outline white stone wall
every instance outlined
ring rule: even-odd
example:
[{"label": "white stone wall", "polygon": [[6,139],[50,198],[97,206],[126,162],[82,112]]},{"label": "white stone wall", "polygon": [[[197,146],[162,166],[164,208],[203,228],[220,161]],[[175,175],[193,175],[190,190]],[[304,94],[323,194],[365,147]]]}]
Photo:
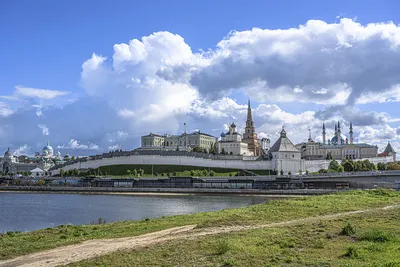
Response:
[{"label": "white stone wall", "polygon": [[[95,169],[102,166],[114,165],[131,164],[138,165],[143,164],[152,165],[174,165],[193,166],[206,167],[225,168],[236,169],[259,170],[271,170],[275,169],[279,172],[282,168],[286,175],[289,171],[293,174],[297,174],[300,169],[303,173],[307,170],[310,172],[315,172],[321,169],[327,169],[330,162],[329,160],[316,160],[310,161],[291,159],[273,159],[268,161],[234,160],[217,160],[191,157],[179,156],[141,155],[132,155],[132,156],[105,158],[98,160],[91,160],[84,162],[80,162],[65,166],[61,169],[67,170],[74,169],[87,169],[91,168]],[[379,158],[367,159],[374,163],[383,162],[393,162],[393,157],[381,157]],[[52,174],[59,174],[59,169],[52,171]]]}]

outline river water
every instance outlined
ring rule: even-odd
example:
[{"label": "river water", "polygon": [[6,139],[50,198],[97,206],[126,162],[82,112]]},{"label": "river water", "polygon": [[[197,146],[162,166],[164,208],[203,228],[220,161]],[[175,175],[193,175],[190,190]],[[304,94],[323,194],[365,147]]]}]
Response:
[{"label": "river water", "polygon": [[157,217],[220,210],[230,208],[242,207],[266,202],[268,198],[264,196],[249,196],[227,195],[222,196],[208,195],[103,195],[69,194],[29,193],[16,193],[0,192],[0,233],[11,231],[29,231],[44,228],[57,226],[63,224],[71,224],[76,225],[85,224],[89,224],[93,221],[97,222],[98,218],[102,218],[109,222],[128,220],[138,220]]}]

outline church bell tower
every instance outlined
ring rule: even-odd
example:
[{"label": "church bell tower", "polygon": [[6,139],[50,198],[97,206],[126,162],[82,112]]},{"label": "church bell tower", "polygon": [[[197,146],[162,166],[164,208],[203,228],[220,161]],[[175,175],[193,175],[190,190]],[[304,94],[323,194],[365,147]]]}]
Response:
[{"label": "church bell tower", "polygon": [[257,138],[257,135],[255,131],[254,122],[252,118],[252,112],[250,104],[250,98],[248,101],[247,119],[246,121],[245,134],[244,132],[242,141],[248,144],[248,145],[249,150],[256,156],[260,156],[260,151]]}]

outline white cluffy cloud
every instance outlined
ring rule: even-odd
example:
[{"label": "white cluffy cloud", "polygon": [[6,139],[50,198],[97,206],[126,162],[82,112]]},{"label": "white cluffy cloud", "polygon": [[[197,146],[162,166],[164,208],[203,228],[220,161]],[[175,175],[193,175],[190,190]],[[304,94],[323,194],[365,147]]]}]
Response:
[{"label": "white cluffy cloud", "polygon": [[52,99],[57,97],[64,96],[70,94],[70,92],[54,90],[43,89],[26,87],[20,86],[16,86],[15,89],[15,94],[20,96],[44,99]]},{"label": "white cluffy cloud", "polygon": [[80,144],[78,140],[74,139],[72,139],[67,143],[69,144],[65,145],[57,146],[57,148],[62,149],[83,150],[100,150],[100,148],[98,145],[91,143],[87,144]]},{"label": "white cluffy cloud", "polygon": [[48,136],[50,133],[49,128],[42,124],[39,124],[38,127],[42,130],[42,134],[45,136]]},{"label": "white cluffy cloud", "polygon": [[[224,130],[224,125],[234,121],[242,132],[245,123],[248,97],[256,101],[253,106],[253,116],[260,135],[269,137],[274,141],[284,123],[291,139],[295,142],[307,140],[309,127],[316,139],[320,138],[323,121],[332,130],[335,121],[340,120],[346,125],[351,121],[358,130],[359,139],[379,143],[390,137],[399,140],[399,130],[395,127],[399,116],[390,110],[386,112],[370,110],[369,103],[400,102],[400,27],[391,22],[363,24],[351,19],[343,18],[338,23],[329,23],[319,20],[310,20],[294,28],[282,29],[253,29],[245,31],[233,31],[206,52],[192,50],[181,36],[168,32],[159,32],[110,47],[110,55],[100,55],[95,53],[82,64],[80,83],[84,91],[80,98],[61,107],[59,103],[69,92],[17,86],[12,96],[3,96],[2,101],[14,101],[19,98],[33,102],[28,109],[16,109],[9,103],[0,106],[0,136],[4,143],[13,143],[17,147],[26,144],[36,149],[35,144],[51,128],[54,144],[65,144],[59,148],[99,151],[119,146],[123,149],[131,149],[140,145],[140,136],[149,132],[170,133],[182,133],[184,121],[190,129],[196,129],[216,135]],[[29,136],[25,134],[26,129],[34,129]],[[366,127],[370,127],[380,132],[375,132]]]}]

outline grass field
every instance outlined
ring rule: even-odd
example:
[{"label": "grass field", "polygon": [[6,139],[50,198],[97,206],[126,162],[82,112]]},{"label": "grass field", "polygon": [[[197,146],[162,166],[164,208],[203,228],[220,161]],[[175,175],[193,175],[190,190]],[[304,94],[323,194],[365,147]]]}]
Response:
[{"label": "grass field", "polygon": [[[268,229],[251,230],[192,239],[170,241],[159,245],[141,249],[121,251],[103,256],[71,264],[67,266],[208,266],[384,266],[391,267],[400,266],[400,209],[394,209],[359,215],[353,215],[339,219]],[[342,229],[352,229],[350,232]]]},{"label": "grass field", "polygon": [[400,192],[384,190],[376,190],[372,191],[352,191],[329,195],[310,197],[293,198],[282,200],[271,200],[266,203],[238,209],[230,209],[214,212],[207,212],[188,215],[183,215],[136,221],[127,221],[107,224],[76,226],[67,225],[25,233],[8,232],[0,236],[0,259],[10,258],[29,253],[75,243],[90,239],[108,238],[132,236],[178,226],[196,224],[200,227],[235,225],[248,225],[263,224],[313,216],[377,207],[400,202]]}]

